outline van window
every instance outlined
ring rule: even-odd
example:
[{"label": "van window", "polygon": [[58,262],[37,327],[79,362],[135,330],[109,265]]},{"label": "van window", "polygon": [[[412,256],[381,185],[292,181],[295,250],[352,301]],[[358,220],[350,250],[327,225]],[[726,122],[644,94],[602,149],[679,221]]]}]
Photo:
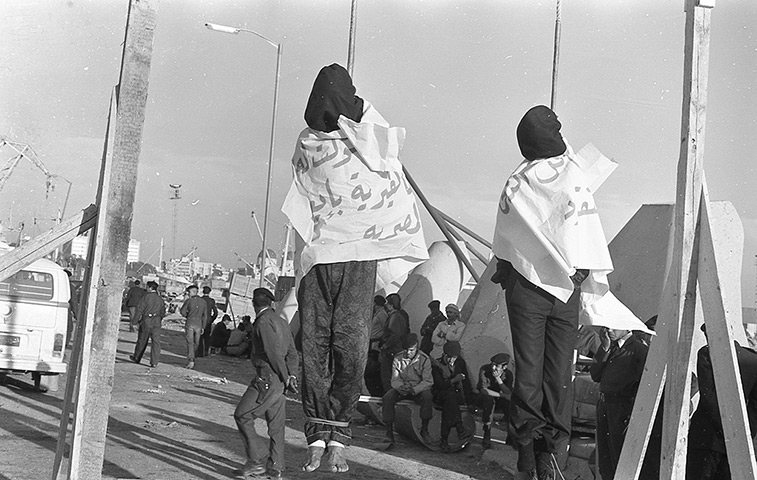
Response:
[{"label": "van window", "polygon": [[54,291],[53,280],[53,275],[47,273],[22,270],[7,279],[0,282],[0,295],[10,297],[17,299],[40,300],[49,300],[53,298]]}]

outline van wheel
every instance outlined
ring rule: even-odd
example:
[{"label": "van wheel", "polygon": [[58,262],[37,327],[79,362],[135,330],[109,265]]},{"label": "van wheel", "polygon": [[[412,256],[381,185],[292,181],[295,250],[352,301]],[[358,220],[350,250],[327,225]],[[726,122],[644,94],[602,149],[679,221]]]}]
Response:
[{"label": "van wheel", "polygon": [[34,388],[39,391],[43,393],[50,391],[58,391],[58,375],[43,375],[38,372],[32,372],[32,378],[34,382]]}]

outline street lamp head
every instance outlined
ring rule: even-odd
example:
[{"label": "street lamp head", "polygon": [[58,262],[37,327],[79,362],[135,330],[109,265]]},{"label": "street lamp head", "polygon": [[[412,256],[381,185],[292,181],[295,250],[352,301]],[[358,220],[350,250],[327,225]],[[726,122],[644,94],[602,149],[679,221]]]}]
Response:
[{"label": "street lamp head", "polygon": [[227,26],[211,23],[205,23],[206,28],[215,31],[231,34],[237,34],[241,31],[239,28]]}]

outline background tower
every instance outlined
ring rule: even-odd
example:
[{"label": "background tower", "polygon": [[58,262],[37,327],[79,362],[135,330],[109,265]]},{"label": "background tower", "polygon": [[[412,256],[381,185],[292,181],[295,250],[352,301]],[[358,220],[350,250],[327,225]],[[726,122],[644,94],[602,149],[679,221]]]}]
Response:
[{"label": "background tower", "polygon": [[173,195],[169,198],[173,203],[172,233],[172,247],[171,258],[174,259],[176,258],[176,247],[177,233],[178,211],[179,200],[182,198],[180,192],[181,184],[170,184],[169,186],[174,190]]}]

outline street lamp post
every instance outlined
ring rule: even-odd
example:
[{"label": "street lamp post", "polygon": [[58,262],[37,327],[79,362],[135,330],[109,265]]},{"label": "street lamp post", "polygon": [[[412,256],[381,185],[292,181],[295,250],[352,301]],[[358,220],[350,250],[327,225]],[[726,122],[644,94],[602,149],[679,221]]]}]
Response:
[{"label": "street lamp post", "polygon": [[277,48],[277,55],[272,113],[271,132],[269,151],[267,179],[262,240],[262,257],[259,286],[263,288],[264,284],[263,278],[267,261],[267,235],[269,216],[270,196],[275,138],[275,130],[277,114],[279,85],[280,77],[280,68],[282,52],[282,44],[274,42],[266,37],[252,30],[209,23],[204,23],[207,28],[214,31],[231,34],[238,34],[241,32],[250,33],[264,40],[269,44]]}]

